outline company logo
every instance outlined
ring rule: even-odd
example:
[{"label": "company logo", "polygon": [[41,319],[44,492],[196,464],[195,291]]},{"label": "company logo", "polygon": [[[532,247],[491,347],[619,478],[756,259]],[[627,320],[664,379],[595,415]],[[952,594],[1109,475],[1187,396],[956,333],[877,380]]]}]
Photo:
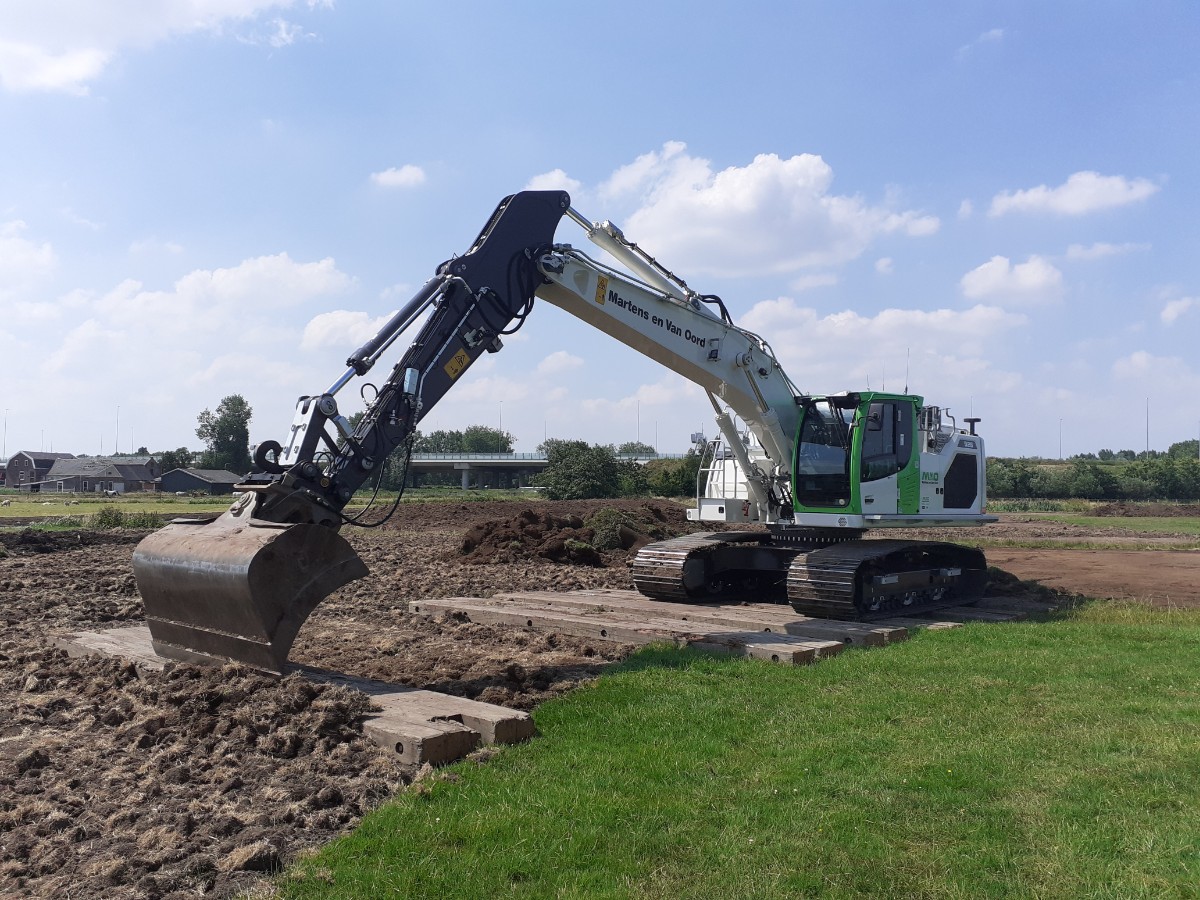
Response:
[{"label": "company logo", "polygon": [[940,476],[938,472],[934,471],[935,472],[921,472],[921,481],[924,483],[930,483],[935,484],[939,483]]}]

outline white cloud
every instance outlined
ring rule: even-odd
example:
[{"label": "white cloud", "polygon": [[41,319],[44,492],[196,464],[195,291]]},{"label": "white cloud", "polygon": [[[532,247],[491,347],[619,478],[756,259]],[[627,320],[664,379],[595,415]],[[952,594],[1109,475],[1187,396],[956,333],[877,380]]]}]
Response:
[{"label": "white cloud", "polygon": [[300,25],[278,18],[272,23],[275,29],[266,40],[272,47],[279,48],[291,45],[304,34],[304,29]]},{"label": "white cloud", "polygon": [[1190,297],[1185,297],[1168,301],[1160,313],[1161,320],[1164,324],[1172,325],[1191,308],[1200,308],[1200,298]]},{"label": "white cloud", "polygon": [[964,220],[968,219],[973,215],[974,209],[972,201],[969,199],[963,199],[960,204],[957,215],[960,220]]},{"label": "white cloud", "polygon": [[305,327],[300,342],[301,349],[314,349],[320,347],[339,347],[349,350],[362,344],[377,334],[379,330],[391,317],[395,311],[373,318],[365,311],[335,310],[314,316]]},{"label": "white cloud", "polygon": [[987,262],[965,274],[960,281],[961,292],[969,299],[995,298],[1017,302],[1035,302],[1057,298],[1062,293],[1062,273],[1042,257],[1033,255],[1026,262],[1013,265],[1007,257],[996,255]]},{"label": "white cloud", "polygon": [[25,222],[18,220],[0,223],[0,296],[4,296],[7,291],[22,287],[52,271],[55,264],[55,255],[50,243],[33,241],[22,236],[28,227]]},{"label": "white cloud", "polygon": [[645,413],[644,424],[648,426],[652,416],[659,410],[669,409],[682,405],[702,401],[705,395],[703,389],[679,375],[668,373],[656,382],[640,385],[630,394],[615,399],[607,397],[599,398],[585,398],[579,405],[587,415],[606,419],[614,417],[621,413]]},{"label": "white cloud", "polygon": [[732,166],[716,172],[708,160],[687,155],[685,144],[670,141],[659,151],[644,154],[616,171],[596,192],[607,207],[630,205],[635,210],[625,218],[624,232],[631,240],[649,248],[675,270],[726,276],[791,273],[805,268],[837,266],[860,256],[875,239],[885,235],[925,236],[936,232],[941,224],[936,217],[887,205],[871,205],[860,197],[832,193],[833,171],[821,157],[807,153],[785,159],[773,154],[760,154],[746,166]]},{"label": "white cloud", "polygon": [[838,284],[838,275],[831,273],[813,273],[796,277],[789,282],[790,289],[797,292],[801,292],[823,287],[829,287]]},{"label": "white cloud", "polygon": [[330,258],[311,263],[296,263],[285,252],[278,255],[248,259],[234,267],[214,270],[196,270],[180,278],[170,291],[145,290],[137,280],[126,280],[96,301],[96,309],[115,320],[126,321],[139,318],[155,321],[165,333],[176,334],[212,333],[227,328],[228,321],[238,321],[238,312],[246,312],[241,318],[249,320],[251,311],[283,309],[296,306],[316,297],[337,294],[349,289],[355,280],[338,270]]},{"label": "white cloud", "polygon": [[1081,171],[1070,175],[1064,184],[1051,188],[1043,184],[1030,189],[998,193],[992,200],[988,215],[994,218],[1012,212],[1049,213],[1070,216],[1076,216],[1135,203],[1144,200],[1158,191],[1159,186],[1144,178],[1128,179],[1121,175],[1105,176],[1093,171]]},{"label": "white cloud", "polygon": [[1183,359],[1176,357],[1156,356],[1144,350],[1139,350],[1116,360],[1112,367],[1114,377],[1157,394],[1163,385],[1169,385],[1176,396],[1194,396],[1200,389],[1200,377]]},{"label": "white cloud", "polygon": [[582,367],[584,363],[583,359],[566,351],[559,350],[552,353],[539,362],[536,370],[539,375],[554,375]]},{"label": "white cloud", "polygon": [[394,167],[370,174],[370,180],[378,186],[386,188],[409,188],[418,186],[426,182],[426,174],[421,167],[410,164],[406,164],[399,167]]},{"label": "white cloud", "polygon": [[574,195],[580,193],[582,188],[582,183],[576,179],[570,178],[564,170],[560,168],[551,171],[533,176],[525,186],[524,190],[565,190]]},{"label": "white cloud", "polygon": [[[201,31],[220,33],[229,26],[252,21],[265,11],[294,6],[293,0],[115,0],[103,3],[86,0],[43,0],[37,3],[8,2],[0,5],[0,87],[12,92],[58,91],[82,95],[88,93],[88,87],[119,54],[129,49],[144,48],[177,35]],[[270,23],[274,29],[266,41],[279,48],[293,42],[299,33],[298,27],[277,18]]]},{"label": "white cloud", "polygon": [[874,268],[878,274],[889,275],[894,272],[894,260],[889,257],[883,257],[876,260]]},{"label": "white cloud", "polygon": [[1009,389],[1022,381],[1019,374],[995,369],[983,355],[1001,336],[1026,324],[1026,316],[983,304],[964,310],[925,310],[885,309],[871,317],[849,310],[822,316],[812,308],[800,306],[791,297],[759,302],[739,322],[756,333],[767,335],[790,376],[802,390],[831,391],[882,386],[885,375],[894,388],[911,364],[911,383],[918,392],[923,385],[954,385],[961,390],[968,382],[994,390]]},{"label": "white cloud", "polygon": [[1073,244],[1068,247],[1066,255],[1068,259],[1088,261],[1132,252],[1149,250],[1150,245],[1145,243],[1133,243],[1115,244],[1098,242],[1088,246]]},{"label": "white cloud", "polygon": [[955,55],[957,60],[961,62],[968,58],[975,49],[984,45],[1001,43],[1008,32],[1003,28],[994,28],[982,33],[972,41],[958,48]]}]

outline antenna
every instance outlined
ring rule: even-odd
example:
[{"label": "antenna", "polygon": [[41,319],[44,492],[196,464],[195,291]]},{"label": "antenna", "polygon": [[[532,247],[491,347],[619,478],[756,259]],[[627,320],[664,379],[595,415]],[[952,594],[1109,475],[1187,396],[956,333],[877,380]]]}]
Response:
[{"label": "antenna", "polygon": [[909,372],[911,357],[911,349],[910,347],[906,349],[906,371],[904,393],[906,395],[908,394]]}]

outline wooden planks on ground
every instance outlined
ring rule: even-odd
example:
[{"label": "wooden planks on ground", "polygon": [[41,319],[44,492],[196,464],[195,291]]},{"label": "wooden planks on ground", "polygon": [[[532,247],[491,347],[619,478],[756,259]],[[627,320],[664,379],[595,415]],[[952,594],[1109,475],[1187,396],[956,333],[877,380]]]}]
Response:
[{"label": "wooden planks on ground", "polygon": [[[415,765],[426,763],[439,764],[461,759],[482,744],[507,744],[526,740],[535,734],[534,722],[528,713],[441,693],[368,680],[304,666],[295,666],[294,671],[314,681],[338,684],[367,693],[380,709],[363,721],[364,733],[382,747],[398,754],[402,762]],[[129,659],[142,668],[160,671],[169,661],[157,655],[152,648],[149,630],[146,626],[134,626],[101,631],[76,632],[59,640],[58,645],[74,656],[99,653]]]},{"label": "wooden planks on ground", "polygon": [[880,647],[906,639],[911,629],[941,630],[960,627],[967,622],[998,622],[1025,619],[1030,613],[1054,609],[1050,604],[1040,610],[1036,602],[1017,600],[1008,605],[1005,598],[988,598],[971,607],[956,607],[913,617],[894,617],[872,622],[850,622],[802,616],[782,604],[686,604],[654,602],[631,590],[594,589],[565,592],[539,591],[505,592],[489,598],[462,597],[434,599],[411,603],[410,612],[425,615],[455,614],[479,623],[521,626],[608,641],[642,644],[665,640],[711,650],[795,664],[811,663],[834,654],[847,646]]},{"label": "wooden planks on ground", "polygon": [[704,626],[714,625],[752,631],[766,631],[790,634],[816,640],[828,640],[856,646],[880,646],[907,639],[907,630],[902,627],[872,623],[853,622],[802,616],[787,606],[779,604],[728,603],[722,604],[682,604],[651,601],[634,590],[599,590],[575,591],[568,593],[540,592],[516,592],[499,594],[491,598],[524,604],[545,604],[556,607],[564,606],[619,611],[640,615],[650,614],[667,619],[680,620]]}]

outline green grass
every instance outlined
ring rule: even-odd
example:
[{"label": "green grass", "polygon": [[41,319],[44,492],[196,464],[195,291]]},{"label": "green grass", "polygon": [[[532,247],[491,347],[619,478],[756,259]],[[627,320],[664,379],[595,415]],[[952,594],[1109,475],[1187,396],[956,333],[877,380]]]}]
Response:
[{"label": "green grass", "polygon": [[1196,897],[1200,876],[1200,701],[1197,693],[1200,613],[1107,604],[1083,608],[1064,620],[1033,624],[973,625],[874,651],[850,651],[813,667],[792,668],[663,648],[646,650],[600,681],[537,709],[538,739],[503,752],[488,764],[461,763],[369,816],[356,832],[305,861],[279,882],[285,897],[886,897]]},{"label": "green grass", "polygon": [[[230,496],[202,497],[181,497],[153,494],[133,494],[112,498],[101,496],[83,495],[71,496],[57,493],[35,494],[9,494],[10,506],[0,508],[0,524],[6,518],[55,517],[66,515],[88,516],[105,507],[115,507],[131,512],[181,516],[224,511],[232,501]],[[67,499],[79,501],[67,507]]]}]

